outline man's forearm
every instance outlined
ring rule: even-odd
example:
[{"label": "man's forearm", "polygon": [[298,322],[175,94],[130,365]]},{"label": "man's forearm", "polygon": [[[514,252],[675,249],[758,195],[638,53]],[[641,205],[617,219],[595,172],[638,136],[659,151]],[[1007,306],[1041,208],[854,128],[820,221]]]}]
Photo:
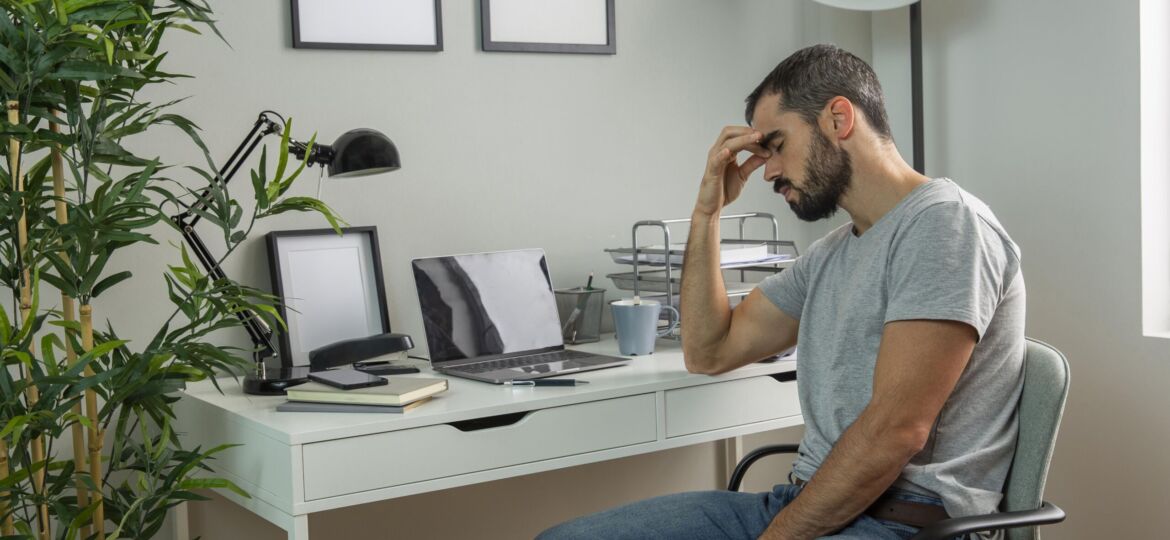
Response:
[{"label": "man's forearm", "polygon": [[907,463],[921,449],[914,435],[884,428],[864,414],[846,430],[813,478],[796,499],[777,515],[761,538],[770,540],[811,539],[830,534],[848,525],[881,495],[896,480]]},{"label": "man's forearm", "polygon": [[719,216],[695,212],[692,218],[685,255],[680,304],[685,362],[689,370],[696,372],[705,372],[716,368],[714,354],[730,327],[731,313],[720,269],[719,246]]}]

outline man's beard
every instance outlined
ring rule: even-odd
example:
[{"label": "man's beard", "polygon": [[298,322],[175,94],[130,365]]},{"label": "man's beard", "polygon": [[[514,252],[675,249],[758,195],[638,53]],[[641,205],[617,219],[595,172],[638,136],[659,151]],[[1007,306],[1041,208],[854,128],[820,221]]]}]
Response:
[{"label": "man's beard", "polygon": [[782,177],[773,182],[773,188],[778,194],[785,185],[798,193],[797,201],[789,203],[792,210],[799,219],[811,222],[830,217],[836,212],[841,197],[847,192],[851,182],[852,170],[850,156],[845,150],[833,148],[827,137],[814,129],[810,152],[806,160],[806,176],[803,188],[797,190],[787,178]]}]

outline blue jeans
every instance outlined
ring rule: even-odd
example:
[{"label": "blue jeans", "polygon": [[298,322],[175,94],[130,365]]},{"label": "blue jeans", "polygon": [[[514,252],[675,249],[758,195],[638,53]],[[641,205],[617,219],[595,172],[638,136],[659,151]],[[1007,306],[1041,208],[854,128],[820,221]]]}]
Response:
[{"label": "blue jeans", "polygon": [[[757,539],[782,508],[794,500],[801,488],[795,485],[781,484],[768,493],[745,493],[726,491],[693,492],[662,496],[633,503],[563,523],[539,534],[537,540],[579,540],[652,539],[673,540],[696,539]],[[917,532],[918,528],[896,522],[876,519],[863,514],[845,528],[826,538],[841,540],[908,539]],[[941,505],[941,500],[895,489],[890,492],[895,498]]]}]

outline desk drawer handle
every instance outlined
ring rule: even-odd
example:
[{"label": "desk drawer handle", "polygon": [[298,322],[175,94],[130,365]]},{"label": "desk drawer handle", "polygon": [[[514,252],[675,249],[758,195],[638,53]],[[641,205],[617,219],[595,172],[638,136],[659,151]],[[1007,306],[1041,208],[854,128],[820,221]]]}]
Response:
[{"label": "desk drawer handle", "polygon": [[794,369],[793,371],[771,374],[770,376],[774,379],[779,382],[789,382],[797,380],[797,373]]},{"label": "desk drawer handle", "polygon": [[453,422],[448,424],[463,432],[468,432],[512,425],[518,422],[528,415],[528,411],[512,413],[466,420]]}]

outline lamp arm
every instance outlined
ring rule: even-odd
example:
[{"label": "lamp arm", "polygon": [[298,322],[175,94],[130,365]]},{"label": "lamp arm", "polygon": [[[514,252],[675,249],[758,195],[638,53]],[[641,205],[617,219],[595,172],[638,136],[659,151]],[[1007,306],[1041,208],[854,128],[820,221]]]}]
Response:
[{"label": "lamp arm", "polygon": [[[263,111],[258,117],[252,128],[218,172],[215,182],[225,185],[230,181],[265,136],[282,131],[283,117],[279,124],[268,117],[269,113],[278,117],[280,116],[270,111]],[[201,218],[198,212],[205,210],[208,205],[208,198],[215,186],[211,185],[203,190],[192,205],[172,219],[178,223],[194,226]]]},{"label": "lamp arm", "polygon": [[[253,344],[258,349],[255,353],[257,361],[261,361],[265,358],[275,355],[276,349],[271,340],[271,332],[267,325],[249,310],[241,310],[236,312],[236,316],[241,321]],[[226,276],[191,224],[180,224],[181,235],[193,252],[203,268],[213,280],[227,279]]]},{"label": "lamp arm", "polygon": [[[215,280],[223,279],[227,277],[195,230],[195,226],[201,218],[200,213],[207,208],[210,194],[216,186],[212,185],[205,189],[188,209],[170,218],[179,229],[184,240],[194,253],[200,264],[211,278]],[[265,136],[282,131],[283,117],[279,124],[268,117],[269,113],[279,118],[279,115],[270,111],[265,111],[260,114],[252,128],[228,160],[221,168],[215,180],[225,186],[236,173]],[[249,310],[241,310],[236,313],[257,350],[255,354],[257,361],[262,363],[264,358],[275,355],[276,349],[271,340],[271,332],[267,325]]]},{"label": "lamp arm", "polygon": [[329,165],[332,161],[335,154],[334,150],[331,146],[315,143],[310,151],[307,144],[299,141],[290,139],[289,146],[289,152],[293,154],[300,160],[305,162],[310,167],[315,164],[319,164],[323,167]]}]

